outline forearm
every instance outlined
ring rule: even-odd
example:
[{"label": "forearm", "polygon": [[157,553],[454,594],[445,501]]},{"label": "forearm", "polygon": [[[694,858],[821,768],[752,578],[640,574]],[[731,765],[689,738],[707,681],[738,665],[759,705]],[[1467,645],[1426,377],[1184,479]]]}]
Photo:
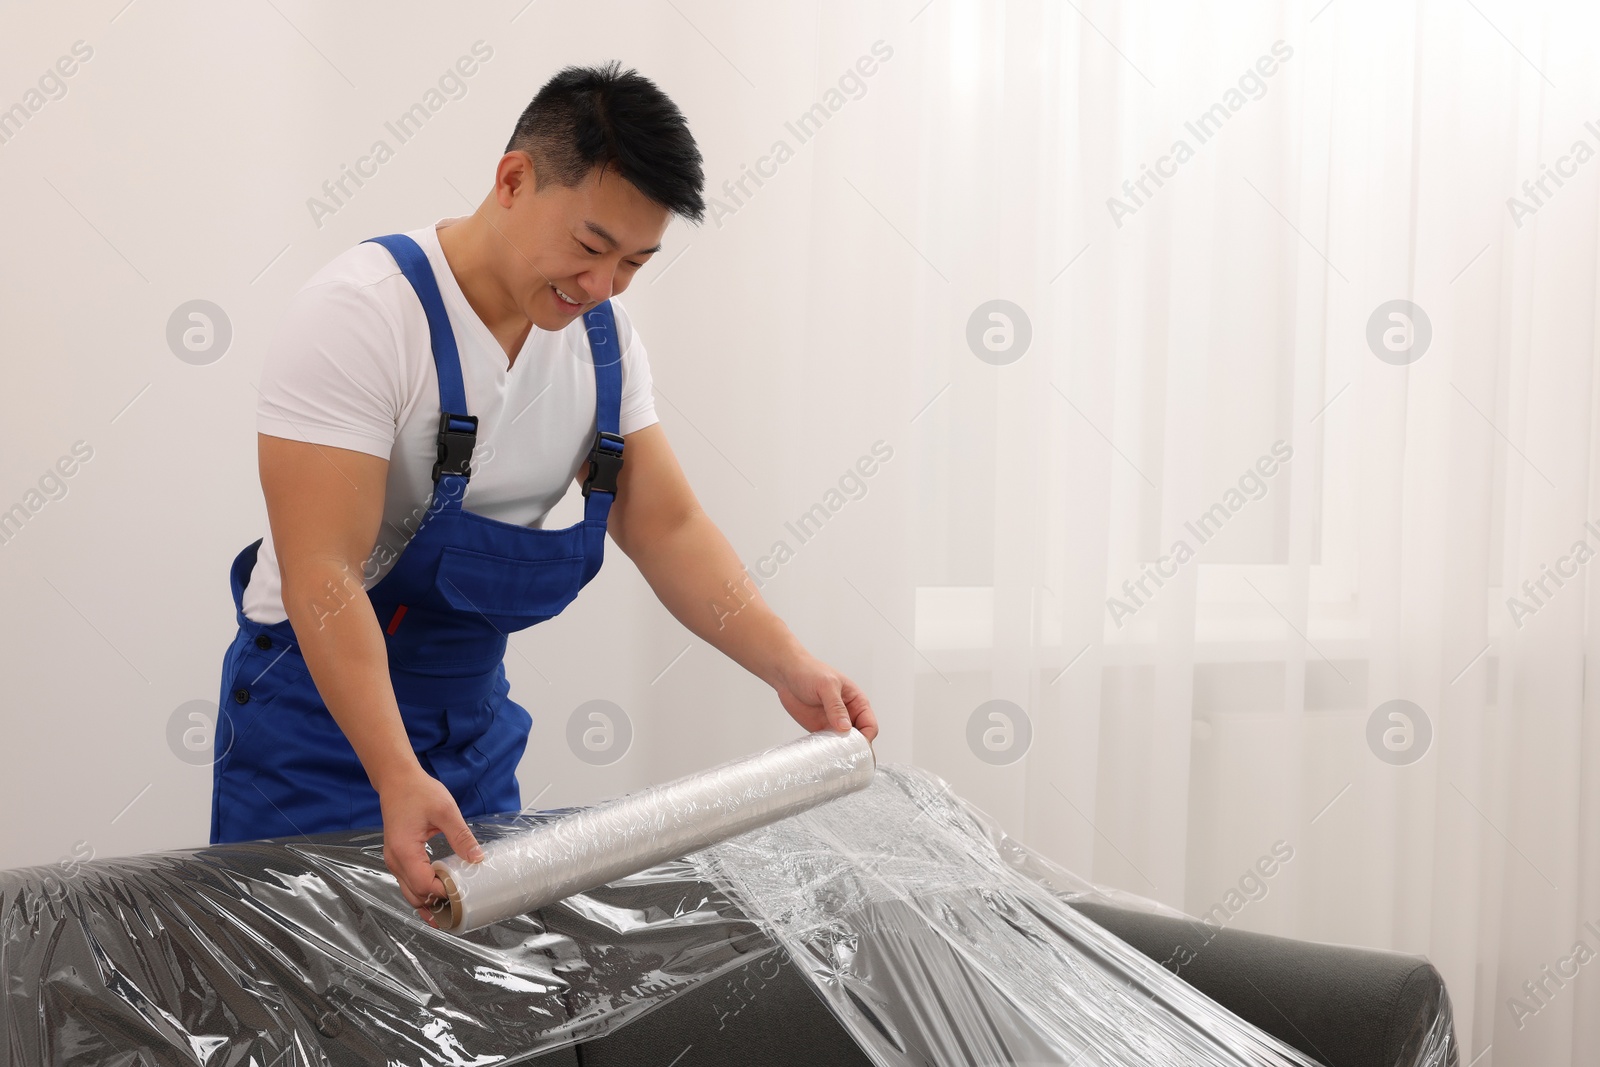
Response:
[{"label": "forearm", "polygon": [[315,561],[297,565],[284,575],[284,604],[301,650],[322,699],[357,754],[373,787],[382,793],[387,786],[421,770],[400,715],[388,669],[386,646],[375,613],[359,578],[347,565],[332,561]]},{"label": "forearm", "polygon": [[625,546],[627,552],[662,603],[684,626],[756,676],[776,685],[778,666],[804,650],[799,640],[763,599],[726,537],[703,510],[695,508],[674,526]]}]

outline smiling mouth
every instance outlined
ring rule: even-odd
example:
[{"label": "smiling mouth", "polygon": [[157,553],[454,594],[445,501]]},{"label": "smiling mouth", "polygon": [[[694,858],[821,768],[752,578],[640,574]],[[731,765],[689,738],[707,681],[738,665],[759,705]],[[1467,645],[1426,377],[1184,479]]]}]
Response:
[{"label": "smiling mouth", "polygon": [[582,301],[574,301],[565,293],[552,283],[549,287],[555,295],[558,305],[570,313],[580,310],[582,306]]}]

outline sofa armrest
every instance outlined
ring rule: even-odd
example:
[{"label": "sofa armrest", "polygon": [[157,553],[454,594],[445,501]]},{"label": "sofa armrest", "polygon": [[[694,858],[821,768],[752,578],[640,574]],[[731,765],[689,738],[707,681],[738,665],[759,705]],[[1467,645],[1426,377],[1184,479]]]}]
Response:
[{"label": "sofa armrest", "polygon": [[1076,910],[1245,1020],[1330,1067],[1457,1067],[1448,994],[1437,970],[1425,958],[1384,951],[1316,943],[1218,927],[1201,922],[1092,903],[1070,902]]}]

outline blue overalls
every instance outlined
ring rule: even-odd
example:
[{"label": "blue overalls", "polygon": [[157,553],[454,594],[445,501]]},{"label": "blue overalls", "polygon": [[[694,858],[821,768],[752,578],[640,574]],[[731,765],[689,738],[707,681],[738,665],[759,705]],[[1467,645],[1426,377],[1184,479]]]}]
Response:
[{"label": "blue overalls", "polygon": [[[387,574],[367,593],[385,636],[391,681],[409,738],[423,769],[447,786],[465,818],[520,809],[520,794],[515,772],[527,743],[532,717],[511,699],[503,662],[508,634],[558,615],[602,565],[607,520],[622,462],[620,354],[609,300],[584,314],[595,369],[597,433],[588,458],[583,520],[565,529],[538,529],[495,520],[462,510],[478,419],[468,414],[455,338],[427,255],[409,236],[372,238],[392,254],[425,308],[439,385],[441,413],[432,501],[419,527]],[[318,694],[289,622],[262,624],[245,617],[241,601],[261,543],[259,539],[239,553],[230,571],[239,630],[224,659],[213,763],[211,843],[382,826],[379,798],[352,747]]]}]

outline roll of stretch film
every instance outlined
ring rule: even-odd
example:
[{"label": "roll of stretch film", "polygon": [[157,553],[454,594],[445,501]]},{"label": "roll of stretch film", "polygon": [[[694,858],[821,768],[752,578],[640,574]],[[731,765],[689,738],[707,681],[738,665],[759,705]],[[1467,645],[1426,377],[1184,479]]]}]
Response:
[{"label": "roll of stretch film", "polygon": [[829,728],[677,780],[606,801],[522,833],[484,844],[484,859],[476,865],[454,855],[432,863],[448,896],[436,906],[435,920],[440,928],[461,934],[527,912],[788,817],[870,785],[876,762],[869,741],[855,727],[844,733]]}]

